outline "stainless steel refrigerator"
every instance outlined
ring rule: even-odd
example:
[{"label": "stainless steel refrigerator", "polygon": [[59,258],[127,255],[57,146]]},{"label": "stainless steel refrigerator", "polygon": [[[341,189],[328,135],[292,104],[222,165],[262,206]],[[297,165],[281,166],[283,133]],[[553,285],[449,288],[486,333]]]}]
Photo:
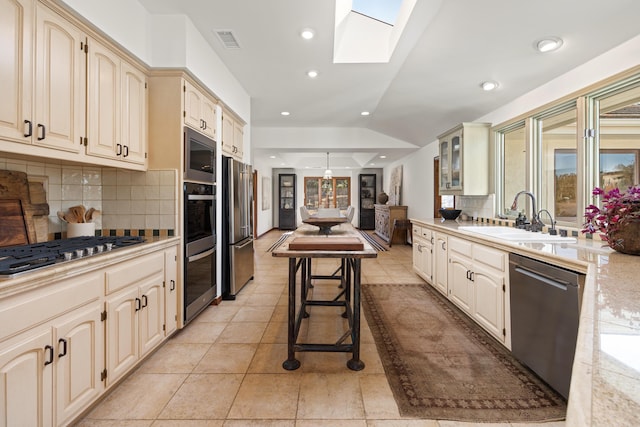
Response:
[{"label": "stainless steel refrigerator", "polygon": [[229,157],[223,156],[223,183],[222,194],[223,200],[222,211],[223,215],[222,222],[222,244],[223,248],[222,261],[222,299],[235,299],[236,295],[249,280],[253,279],[254,271],[253,218],[253,184],[252,167],[237,161]]}]

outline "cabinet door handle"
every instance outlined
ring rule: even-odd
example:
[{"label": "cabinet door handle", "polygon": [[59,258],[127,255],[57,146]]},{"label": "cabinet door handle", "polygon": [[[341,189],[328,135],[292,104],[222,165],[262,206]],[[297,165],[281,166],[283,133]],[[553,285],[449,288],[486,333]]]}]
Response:
[{"label": "cabinet door handle", "polygon": [[48,352],[48,359],[44,361],[44,366],[48,365],[52,363],[53,363],[53,359],[54,355],[53,350],[54,352],[53,346],[49,345],[47,345],[44,347],[44,351],[47,352]]},{"label": "cabinet door handle", "polygon": [[206,130],[207,128],[207,122],[203,120],[203,129]]},{"label": "cabinet door handle", "polygon": [[116,155],[119,156],[122,154],[122,145],[118,143],[116,146],[117,146],[117,148]]},{"label": "cabinet door handle", "polygon": [[64,338],[60,338],[58,342],[58,346],[62,343],[63,346],[62,351],[62,352],[58,354],[58,356],[59,358],[64,357],[67,353],[67,342]]},{"label": "cabinet door handle", "polygon": [[470,280],[470,270],[467,270],[466,275],[467,280]]},{"label": "cabinet door handle", "polygon": [[446,252],[446,242],[442,242],[442,250],[445,250]]},{"label": "cabinet door handle", "polygon": [[30,120],[26,120],[26,118],[23,123],[28,125],[28,132],[24,134],[24,137],[31,137],[32,135],[32,123]]},{"label": "cabinet door handle", "polygon": [[136,312],[140,310],[141,308],[141,300],[139,298],[135,298],[135,310]]},{"label": "cabinet door handle", "polygon": [[40,141],[45,139],[46,137],[46,129],[45,125],[41,124],[39,124],[37,125],[38,129],[41,129],[41,136],[40,136],[36,139]]},{"label": "cabinet door handle", "polygon": [[124,145],[123,148],[124,146],[124,157],[128,157],[129,153],[129,151],[128,146]]},{"label": "cabinet door handle", "polygon": [[434,239],[432,236],[430,240],[432,245],[434,244]]},{"label": "cabinet door handle", "polygon": [[170,286],[170,291],[174,291],[176,287],[176,283],[175,280],[170,280],[171,285]]},{"label": "cabinet door handle", "polygon": [[141,308],[143,308],[147,307],[148,303],[148,299],[146,295],[142,295],[142,304]]},{"label": "cabinet door handle", "polygon": [[470,273],[470,279],[473,283],[475,280],[475,274],[472,270]]}]

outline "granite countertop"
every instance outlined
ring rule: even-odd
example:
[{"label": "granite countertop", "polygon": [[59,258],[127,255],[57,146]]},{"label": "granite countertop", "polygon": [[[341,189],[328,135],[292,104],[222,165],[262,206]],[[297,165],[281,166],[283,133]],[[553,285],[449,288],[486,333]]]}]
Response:
[{"label": "granite countertop", "polygon": [[569,397],[566,426],[590,426],[637,425],[640,407],[640,257],[622,254],[603,246],[601,242],[579,238],[577,243],[535,243],[511,242],[457,229],[461,225],[492,226],[475,222],[450,221],[411,218],[412,222],[452,234],[457,234],[499,249],[523,255],[586,274],[580,318],[580,323]]},{"label": "granite countertop", "polygon": [[180,237],[147,237],[145,242],[79,259],[52,265],[21,274],[14,278],[0,279],[0,299],[48,284],[56,280],[73,277],[103,267],[175,245],[180,242]]}]

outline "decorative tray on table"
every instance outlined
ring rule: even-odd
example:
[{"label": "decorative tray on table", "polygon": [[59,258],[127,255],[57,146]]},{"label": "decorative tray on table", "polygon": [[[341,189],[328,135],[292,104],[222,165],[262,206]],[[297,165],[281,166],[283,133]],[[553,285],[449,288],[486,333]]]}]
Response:
[{"label": "decorative tray on table", "polygon": [[310,217],[310,218],[303,220],[303,222],[311,225],[319,227],[319,234],[323,234],[327,235],[331,233],[331,228],[334,226],[348,221],[347,217],[325,217],[321,218],[315,217]]}]

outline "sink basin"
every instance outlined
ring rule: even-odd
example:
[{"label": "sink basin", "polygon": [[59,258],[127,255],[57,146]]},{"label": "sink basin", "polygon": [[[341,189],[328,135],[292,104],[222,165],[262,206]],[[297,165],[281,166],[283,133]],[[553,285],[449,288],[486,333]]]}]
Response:
[{"label": "sink basin", "polygon": [[557,235],[543,234],[539,232],[535,233],[524,230],[511,227],[499,226],[459,226],[458,230],[475,233],[494,238],[514,242],[534,242],[557,243],[576,243],[578,240],[574,237],[565,237]]}]

